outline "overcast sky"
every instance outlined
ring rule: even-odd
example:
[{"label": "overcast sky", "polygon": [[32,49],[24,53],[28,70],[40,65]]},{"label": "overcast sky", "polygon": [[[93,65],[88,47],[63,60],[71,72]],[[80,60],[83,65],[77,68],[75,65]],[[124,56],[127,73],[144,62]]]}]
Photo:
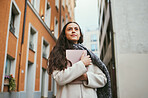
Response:
[{"label": "overcast sky", "polygon": [[83,32],[83,33],[88,30],[96,30],[94,29],[98,28],[98,0],[76,0],[75,15],[75,20],[80,26]]}]

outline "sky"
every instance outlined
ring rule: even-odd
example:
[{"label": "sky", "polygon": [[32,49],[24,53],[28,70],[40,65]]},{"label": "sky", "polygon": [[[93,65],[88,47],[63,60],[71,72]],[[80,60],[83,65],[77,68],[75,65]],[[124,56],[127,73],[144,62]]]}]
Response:
[{"label": "sky", "polygon": [[79,24],[81,28],[83,33],[86,31],[91,30],[96,30],[98,27],[98,0],[76,0],[75,15],[75,21]]}]

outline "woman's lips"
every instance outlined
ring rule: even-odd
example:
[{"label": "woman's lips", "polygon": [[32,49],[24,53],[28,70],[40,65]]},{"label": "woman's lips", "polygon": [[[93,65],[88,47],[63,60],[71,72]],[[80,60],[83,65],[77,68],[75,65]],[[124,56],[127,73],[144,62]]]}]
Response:
[{"label": "woman's lips", "polygon": [[74,37],[76,36],[78,36],[74,34],[70,36]]}]

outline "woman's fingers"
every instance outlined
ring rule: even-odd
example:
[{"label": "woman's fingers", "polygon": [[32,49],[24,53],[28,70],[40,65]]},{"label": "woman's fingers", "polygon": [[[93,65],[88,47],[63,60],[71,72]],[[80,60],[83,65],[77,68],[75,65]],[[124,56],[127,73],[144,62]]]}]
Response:
[{"label": "woman's fingers", "polygon": [[91,60],[90,55],[84,56],[84,54],[82,54],[81,59],[81,60],[84,64],[86,66],[91,65]]},{"label": "woman's fingers", "polygon": [[81,59],[85,56],[84,51],[81,56]]}]

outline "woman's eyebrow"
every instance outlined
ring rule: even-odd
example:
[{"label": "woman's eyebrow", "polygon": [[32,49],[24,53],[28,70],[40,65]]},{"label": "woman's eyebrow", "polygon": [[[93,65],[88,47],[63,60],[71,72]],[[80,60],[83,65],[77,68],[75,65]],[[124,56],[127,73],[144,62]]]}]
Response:
[{"label": "woman's eyebrow", "polygon": [[69,27],[67,28],[71,28],[73,27]]}]

